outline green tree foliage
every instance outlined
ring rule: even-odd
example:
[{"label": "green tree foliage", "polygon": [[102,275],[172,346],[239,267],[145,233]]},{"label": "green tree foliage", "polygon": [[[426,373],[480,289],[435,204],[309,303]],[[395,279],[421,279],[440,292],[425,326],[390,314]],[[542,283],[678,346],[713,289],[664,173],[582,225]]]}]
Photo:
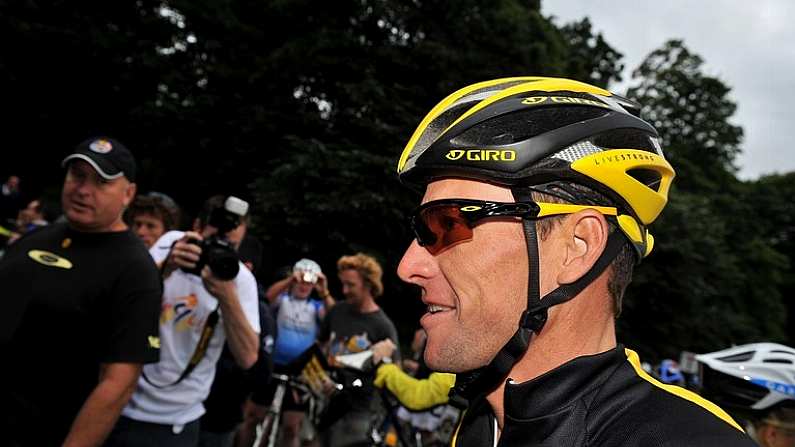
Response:
[{"label": "green tree foliage", "polygon": [[[418,198],[397,183],[394,161],[423,115],[444,96],[466,84],[497,77],[533,74],[570,77],[605,86],[621,79],[621,54],[596,33],[588,19],[560,26],[540,14],[540,1],[503,0],[419,1],[391,0],[288,1],[219,0],[138,0],[134,2],[0,2],[0,38],[7,43],[0,57],[0,83],[8,116],[4,137],[5,170],[16,169],[27,186],[56,190],[62,174],[56,162],[77,142],[90,134],[107,133],[124,140],[139,157],[141,191],[156,189],[174,196],[191,215],[211,193],[236,193],[253,201],[254,232],[265,240],[275,268],[308,254],[331,271],[338,255],[360,250],[373,253],[385,264],[387,295],[382,303],[408,334],[413,329],[421,304],[393,273],[410,238],[404,218]],[[773,176],[746,183],[736,180],[734,160],[741,146],[742,130],[730,122],[736,108],[723,81],[702,73],[703,60],[678,41],[672,41],[652,53],[634,73],[635,87],[627,95],[644,105],[644,116],[661,131],[667,153],[678,172],[669,208],[653,228],[658,243],[654,253],[638,270],[619,323],[623,339],[649,356],[675,356],[680,349],[704,351],[755,340],[784,340],[795,333],[792,324],[785,332],[786,314],[792,315],[793,269],[793,175]]]},{"label": "green tree foliage", "polygon": [[743,129],[731,123],[730,119],[736,110],[736,105],[728,96],[730,88],[718,78],[707,76],[702,71],[703,61],[701,57],[690,52],[680,40],[670,40],[659,49],[652,52],[633,73],[633,78],[639,79],[640,83],[629,90],[628,95],[643,105],[643,116],[662,134],[667,156],[675,166],[679,175],[677,185],[685,190],[702,191],[716,191],[735,180],[734,159],[739,152]]},{"label": "green tree foliage", "polygon": [[620,74],[625,66],[621,61],[623,55],[607,43],[601,33],[594,34],[590,20],[586,17],[580,21],[567,24],[562,27],[561,31],[567,42],[568,55],[566,62],[566,71],[571,77],[607,88],[611,81],[622,81]]},{"label": "green tree foliage", "polygon": [[753,231],[757,233],[772,248],[786,257],[786,261],[782,263],[780,277],[775,283],[782,298],[787,308],[788,321],[787,328],[787,341],[792,345],[795,341],[795,325],[793,321],[795,314],[795,252],[795,203],[793,199],[795,195],[795,172],[786,174],[765,176],[748,184],[748,188],[744,200],[748,205],[754,225]]},{"label": "green tree foliage", "polygon": [[[735,175],[734,159],[739,150],[743,130],[729,122],[737,106],[728,96],[731,89],[718,79],[702,74],[702,58],[688,50],[681,41],[675,40],[652,52],[633,74],[638,84],[629,90],[628,96],[643,104],[643,115],[660,131],[665,152],[677,172],[668,207],[652,228],[657,242],[654,253],[637,271],[626,298],[625,315],[618,325],[625,338],[652,356],[674,356],[683,349],[703,352],[754,341],[784,341],[787,312],[781,287],[788,261],[781,248],[771,243],[770,235],[778,225],[767,228],[759,225],[768,217],[760,219],[758,202],[759,188],[739,181]],[[783,194],[772,195],[771,209],[784,207]]]}]

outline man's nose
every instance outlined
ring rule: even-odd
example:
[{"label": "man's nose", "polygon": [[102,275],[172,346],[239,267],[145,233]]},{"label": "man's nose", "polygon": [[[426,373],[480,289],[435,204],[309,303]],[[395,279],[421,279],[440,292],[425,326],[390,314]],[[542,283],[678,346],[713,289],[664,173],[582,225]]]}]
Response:
[{"label": "man's nose", "polygon": [[404,282],[415,284],[420,284],[420,282],[433,276],[438,272],[438,265],[435,258],[423,247],[419,245],[415,238],[409,246],[403,256],[397,270],[398,275]]}]

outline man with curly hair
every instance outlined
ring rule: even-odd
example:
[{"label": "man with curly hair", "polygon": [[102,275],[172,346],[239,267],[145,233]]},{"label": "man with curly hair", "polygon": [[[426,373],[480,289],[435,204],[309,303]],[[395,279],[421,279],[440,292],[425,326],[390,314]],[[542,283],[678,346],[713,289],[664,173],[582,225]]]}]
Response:
[{"label": "man with curly hair", "polygon": [[[397,332],[393,323],[375,301],[383,293],[382,276],[382,269],[379,263],[372,257],[362,253],[349,256],[342,256],[337,263],[338,277],[341,283],[345,300],[337,303],[328,313],[321,329],[319,340],[329,342],[329,357],[359,352],[369,349],[375,343],[389,338],[393,343],[398,344]],[[349,406],[342,417],[331,424],[325,432],[324,444],[328,446],[341,446],[367,440],[373,408],[377,403],[372,377],[363,378],[340,369],[338,378],[349,389],[356,389],[350,396]],[[384,360],[398,362],[400,353],[396,351],[392,357]],[[364,381],[361,387],[354,387],[349,386],[358,379]]]}]

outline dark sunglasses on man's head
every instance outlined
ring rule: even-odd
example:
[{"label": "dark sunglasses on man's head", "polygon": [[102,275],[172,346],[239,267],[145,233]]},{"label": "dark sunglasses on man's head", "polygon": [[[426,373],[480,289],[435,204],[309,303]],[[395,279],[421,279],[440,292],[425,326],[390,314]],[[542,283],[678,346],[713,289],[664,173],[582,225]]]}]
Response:
[{"label": "dark sunglasses on man's head", "polygon": [[519,217],[536,219],[554,215],[569,214],[586,209],[593,209],[603,214],[617,216],[617,209],[613,207],[537,202],[497,202],[466,199],[443,199],[425,203],[417,208],[410,217],[410,223],[419,245],[425,247],[433,256],[455,243],[472,239],[474,225],[482,219],[496,217]]}]

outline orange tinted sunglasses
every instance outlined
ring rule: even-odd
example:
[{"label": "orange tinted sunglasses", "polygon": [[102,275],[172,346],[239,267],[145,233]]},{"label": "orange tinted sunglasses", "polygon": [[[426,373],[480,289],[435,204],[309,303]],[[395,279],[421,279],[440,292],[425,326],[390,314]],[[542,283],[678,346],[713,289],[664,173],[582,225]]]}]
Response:
[{"label": "orange tinted sunglasses", "polygon": [[425,247],[433,256],[454,244],[472,239],[474,226],[483,219],[495,217],[516,217],[536,219],[554,215],[569,214],[586,209],[593,209],[605,215],[617,216],[617,209],[613,207],[537,202],[497,202],[466,199],[443,199],[425,203],[417,208],[410,217],[410,224],[420,246]]}]

